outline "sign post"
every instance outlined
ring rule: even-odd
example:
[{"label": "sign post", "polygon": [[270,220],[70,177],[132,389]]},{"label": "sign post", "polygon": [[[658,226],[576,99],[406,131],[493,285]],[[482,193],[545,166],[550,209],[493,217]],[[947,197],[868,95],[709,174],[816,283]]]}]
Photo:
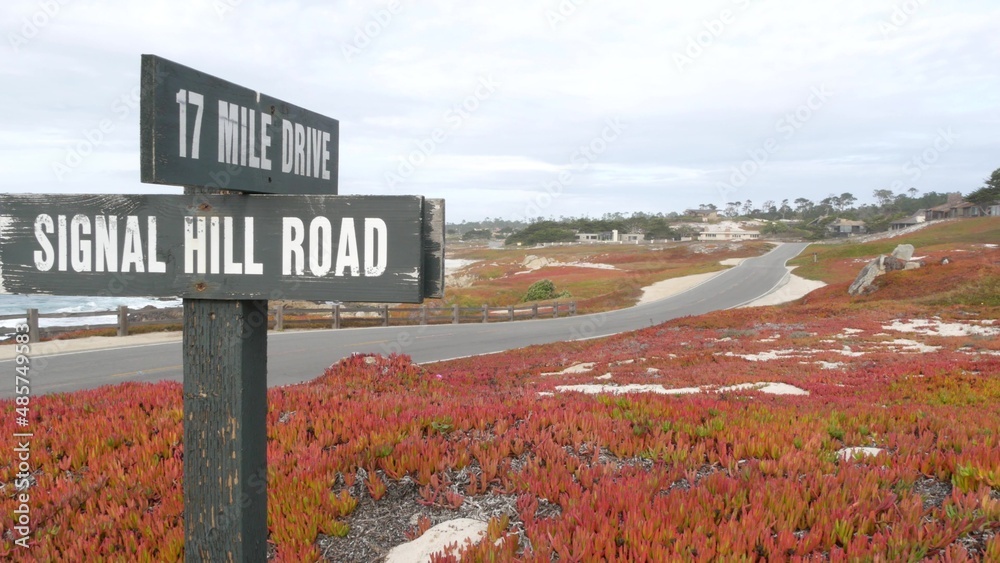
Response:
[{"label": "sign post", "polygon": [[290,299],[419,303],[426,297],[442,297],[444,281],[444,202],[416,196],[338,196],[337,189],[339,122],[153,55],[142,55],[141,172],[142,182],[185,186],[185,195],[0,195],[0,293],[36,293],[62,295],[179,296],[183,298],[184,519],[186,561],[266,561],[267,552],[267,477],[266,454],[268,299]]}]

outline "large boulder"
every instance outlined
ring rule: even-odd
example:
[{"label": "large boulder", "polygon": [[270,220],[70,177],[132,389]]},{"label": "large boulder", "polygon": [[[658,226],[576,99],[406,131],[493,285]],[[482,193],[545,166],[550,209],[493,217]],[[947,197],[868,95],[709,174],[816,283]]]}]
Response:
[{"label": "large boulder", "polygon": [[923,263],[911,260],[914,252],[914,247],[908,244],[898,245],[891,255],[880,255],[864,267],[849,288],[847,293],[854,295],[869,293],[874,290],[872,284],[877,277],[889,271],[907,270],[919,268]]},{"label": "large boulder", "polygon": [[869,288],[874,281],[876,277],[882,273],[880,270],[881,266],[881,259],[885,256],[880,256],[868,264],[864,267],[854,281],[849,287],[848,292],[851,295],[858,295],[867,292]]},{"label": "large boulder", "polygon": [[895,250],[892,252],[891,256],[905,262],[910,261],[912,258],[915,250],[912,244],[902,244],[897,246]]}]

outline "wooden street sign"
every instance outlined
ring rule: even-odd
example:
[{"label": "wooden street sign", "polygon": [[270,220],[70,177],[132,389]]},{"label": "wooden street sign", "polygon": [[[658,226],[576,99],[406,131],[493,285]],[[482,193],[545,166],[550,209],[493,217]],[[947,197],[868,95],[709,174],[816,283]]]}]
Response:
[{"label": "wooden street sign", "polygon": [[273,194],[337,194],[339,127],[338,121],[154,55],[142,55],[140,122],[141,180],[146,183],[178,185]]},{"label": "wooden street sign", "polygon": [[444,202],[416,196],[166,195],[0,195],[0,293],[77,295],[160,296],[213,299],[288,299],[418,303],[424,298],[440,296],[443,286]]}]

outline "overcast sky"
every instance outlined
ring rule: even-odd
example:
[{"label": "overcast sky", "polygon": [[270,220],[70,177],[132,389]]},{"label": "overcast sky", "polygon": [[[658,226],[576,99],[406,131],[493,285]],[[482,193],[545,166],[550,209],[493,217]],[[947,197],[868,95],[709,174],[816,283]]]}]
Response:
[{"label": "overcast sky", "polygon": [[[696,2],[673,0],[513,0],[486,2],[435,0],[253,2],[249,0],[154,1],[6,0],[0,6],[4,39],[0,69],[5,115],[0,130],[0,169],[5,193],[180,193],[180,188],[140,184],[138,93],[141,54],[154,54],[340,120],[340,194],[411,194],[446,198],[449,223],[492,218],[599,216],[607,212],[671,212],[704,204],[808,198],[815,201],[848,191],[867,204],[875,189],[970,192],[1000,164],[1000,6],[994,1],[884,0],[727,0]],[[98,137],[92,131],[105,119],[114,127]]]}]

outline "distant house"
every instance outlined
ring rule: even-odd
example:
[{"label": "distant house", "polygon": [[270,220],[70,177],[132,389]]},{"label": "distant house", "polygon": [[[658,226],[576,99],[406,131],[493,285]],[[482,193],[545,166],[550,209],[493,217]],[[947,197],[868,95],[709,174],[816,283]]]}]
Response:
[{"label": "distant house", "polygon": [[621,233],[617,230],[613,230],[599,233],[576,233],[577,241],[584,242],[615,242],[638,243],[644,239],[644,233]]},{"label": "distant house", "polygon": [[956,192],[954,193],[949,193],[947,203],[930,208],[925,213],[925,217],[927,221],[955,218],[966,218],[977,217],[985,215],[1000,215],[1000,205],[995,205],[984,208],[981,208],[975,204],[964,201],[960,193]]},{"label": "distant house", "polygon": [[761,237],[760,232],[755,230],[745,230],[735,223],[727,222],[722,224],[705,226],[698,234],[698,240],[703,241],[732,241],[755,240]]},{"label": "distant house", "polygon": [[613,240],[613,231],[606,231],[608,232],[594,233],[577,233],[576,236],[577,240],[581,242],[609,242]]},{"label": "distant house", "polygon": [[926,215],[926,220],[937,220],[955,218],[967,218],[976,217],[989,213],[984,213],[980,207],[972,203],[962,201],[955,204],[946,204],[928,209]]},{"label": "distant house", "polygon": [[909,227],[926,222],[926,210],[919,210],[911,216],[893,221],[890,225],[890,230],[897,230]]},{"label": "distant house", "polygon": [[864,221],[846,220],[848,219],[838,218],[838,219],[828,224],[827,229],[836,236],[853,236],[867,233],[867,228]]}]

